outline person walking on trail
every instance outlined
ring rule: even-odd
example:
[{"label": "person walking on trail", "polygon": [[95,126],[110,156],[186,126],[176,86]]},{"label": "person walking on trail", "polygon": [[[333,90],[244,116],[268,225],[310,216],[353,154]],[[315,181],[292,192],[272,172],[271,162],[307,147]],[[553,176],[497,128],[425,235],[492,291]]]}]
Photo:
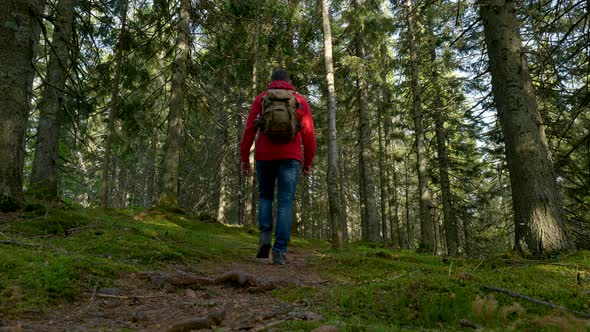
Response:
[{"label": "person walking on trail", "polygon": [[240,147],[242,172],[246,176],[253,175],[249,161],[250,148],[259,132],[255,150],[256,172],[259,189],[258,225],[260,234],[257,258],[269,258],[271,247],[273,224],[273,205],[275,189],[275,183],[278,183],[277,198],[277,210],[274,246],[272,246],[273,264],[283,265],[287,263],[286,256],[291,229],[293,205],[298,178],[301,171],[306,175],[310,174],[316,147],[314,125],[310,107],[306,99],[297,93],[291,82],[288,72],[284,70],[274,70],[269,88],[255,98],[247,120]]}]

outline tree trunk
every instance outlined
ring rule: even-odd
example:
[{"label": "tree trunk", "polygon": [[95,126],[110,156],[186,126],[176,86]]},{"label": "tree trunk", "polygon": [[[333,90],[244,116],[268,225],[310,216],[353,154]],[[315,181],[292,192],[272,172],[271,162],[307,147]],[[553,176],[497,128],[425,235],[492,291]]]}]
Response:
[{"label": "tree trunk", "polygon": [[515,249],[526,254],[541,256],[570,251],[573,247],[566,230],[564,214],[553,168],[542,119],[538,109],[535,92],[532,83],[525,54],[522,45],[514,1],[480,1],[480,13],[484,26],[485,41],[488,49],[490,71],[492,76],[492,89],[505,142],[506,156],[511,182],[515,227]]},{"label": "tree trunk", "polygon": [[405,161],[404,165],[405,169],[405,213],[406,229],[406,233],[407,239],[406,237],[407,248],[410,249],[412,248],[412,232],[410,220],[410,215],[409,192],[409,166],[408,155],[405,156]]},{"label": "tree trunk", "polygon": [[[452,209],[452,196],[450,187],[449,172],[449,164],[444,127],[444,118],[443,120],[444,110],[442,100],[441,89],[438,68],[436,61],[436,48],[437,42],[434,42],[431,49],[431,59],[433,71],[432,76],[435,93],[435,108],[434,112],[439,172],[443,207],[443,221],[447,255],[454,256],[458,254],[458,229],[455,215]],[[431,39],[436,40],[436,38],[433,34]]]},{"label": "tree trunk", "polygon": [[384,144],[383,131],[383,113],[385,110],[385,105],[383,105],[381,110],[378,116],[378,135],[379,155],[378,159],[379,165],[380,191],[380,198],[381,220],[381,227],[382,237],[385,244],[389,243],[387,240],[388,236],[387,228],[388,220],[388,195],[387,191],[388,187],[388,180],[386,177],[386,168],[385,164],[386,152]]},{"label": "tree trunk", "polygon": [[413,7],[412,0],[405,0],[408,7],[408,33],[410,57],[411,75],[411,81],[413,100],[413,115],[415,128],[416,144],[416,151],[418,171],[420,215],[420,237],[419,250],[432,253],[435,245],[433,224],[430,210],[433,206],[431,198],[431,193],[428,187],[428,166],[424,139],[423,118],[421,100],[421,91],[419,79],[419,72],[416,45],[416,39],[414,33],[414,26],[416,23],[416,15]]},{"label": "tree trunk", "polygon": [[178,180],[180,153],[180,141],[183,124],[183,120],[182,115],[184,107],[185,84],[187,72],[187,67],[189,59],[190,41],[189,31],[190,25],[190,0],[180,0],[178,34],[176,42],[176,54],[173,65],[173,76],[171,86],[171,95],[169,104],[168,127],[166,142],[165,154],[163,162],[163,170],[161,182],[161,191],[158,204],[160,206],[178,206]]},{"label": "tree trunk", "polygon": [[109,185],[108,181],[109,177],[109,172],[111,160],[112,137],[114,131],[115,119],[118,108],[118,98],[123,52],[123,47],[122,40],[126,29],[127,13],[128,0],[125,0],[124,10],[122,14],[122,19],[121,28],[115,52],[115,76],[113,81],[111,101],[111,106],[109,112],[107,133],[105,145],[105,155],[103,163],[103,169],[101,187],[101,206],[104,208],[108,207],[109,197]]},{"label": "tree trunk", "polygon": [[336,248],[342,248],[344,244],[343,240],[342,225],[340,217],[340,210],[338,194],[338,153],[336,137],[337,137],[336,118],[336,96],[334,78],[332,44],[329,7],[328,0],[322,0],[322,10],[324,41],[324,58],[326,74],[326,82],[328,90],[328,167],[327,176],[328,190],[329,218],[332,229],[332,245]]},{"label": "tree trunk", "polygon": [[[246,225],[245,212],[245,194],[247,190],[245,178],[242,174],[241,170],[240,147],[241,137],[238,133],[235,138],[235,157],[238,175],[238,182],[237,203],[238,201],[237,216],[238,224],[242,225]],[[235,124],[237,129],[236,132],[237,133],[243,132],[242,109],[242,99],[240,95],[240,100],[236,116]]]},{"label": "tree trunk", "polygon": [[347,174],[346,170],[345,161],[344,151],[341,145],[340,147],[339,170],[339,191],[341,219],[341,226],[343,233],[343,242],[347,243],[349,239],[348,228],[347,200],[346,199],[346,187],[345,183],[346,179],[345,174]]},{"label": "tree trunk", "polygon": [[144,204],[145,207],[150,207],[154,204],[155,190],[155,185],[157,182],[155,181],[156,173],[156,169],[157,157],[156,159],[157,151],[157,134],[153,132],[150,145],[150,151],[147,162],[146,175],[146,194]]},{"label": "tree trunk", "polygon": [[74,0],[59,0],[57,4],[57,11],[54,23],[55,27],[49,53],[49,58],[42,96],[38,106],[40,114],[35,152],[32,167],[29,191],[36,197],[41,199],[54,200],[58,199],[59,170],[58,166],[59,154],[59,135],[61,123],[61,116],[65,95],[64,89],[69,68],[69,53],[72,37],[72,26],[74,14]]},{"label": "tree trunk", "polygon": [[226,219],[227,210],[229,198],[228,197],[227,192],[228,174],[226,164],[227,154],[229,150],[229,139],[227,115],[225,106],[228,102],[224,96],[223,105],[219,111],[221,130],[221,154],[219,162],[219,196],[217,214],[217,221],[221,223],[229,223]]},{"label": "tree trunk", "polygon": [[[373,172],[373,158],[371,142],[371,132],[366,75],[366,67],[362,65],[357,80],[359,95],[359,114],[360,122],[359,126],[360,146],[360,163],[362,192],[361,200],[365,211],[364,216],[366,229],[363,230],[363,238],[367,241],[380,241],[379,222],[377,216],[377,206]],[[359,29],[355,36],[356,42],[356,55],[363,63],[365,60],[365,49],[364,33],[363,29]],[[354,8],[360,10],[364,5],[362,0],[354,0]]]},{"label": "tree trunk", "polygon": [[[386,198],[388,202],[386,215],[389,220],[389,226],[391,242],[393,248],[400,248],[402,241],[399,222],[398,209],[399,204],[397,194],[397,177],[395,169],[395,160],[392,149],[393,149],[391,137],[391,118],[386,118],[383,122],[383,128],[385,139],[384,146],[384,161],[385,179],[387,188],[386,193]],[[381,76],[383,86],[382,91],[384,114],[390,104],[390,95],[387,86],[387,50],[384,46],[382,49],[382,56],[383,60]]]},{"label": "tree trunk", "polygon": [[42,13],[42,0],[1,0],[0,5],[0,56],[0,67],[2,71],[0,78],[0,138],[0,190],[0,211],[13,211],[23,206],[24,200],[22,189],[22,168],[23,144],[29,111],[29,97],[28,93],[34,77],[35,71],[32,63],[36,54],[36,49],[39,37],[39,20]]},{"label": "tree trunk", "polygon": [[[245,205],[245,224],[254,226],[257,225],[256,214],[256,204],[258,195],[257,191],[255,163],[254,153],[256,145],[256,139],[251,147],[250,152],[249,161],[254,175],[247,178]],[[254,60],[252,68],[252,87],[251,85],[252,101],[256,98],[258,91],[258,73],[259,51],[259,40],[258,42],[260,31],[260,11],[259,9],[261,0],[256,0],[256,17],[254,39]],[[246,119],[248,114],[246,113]]]}]

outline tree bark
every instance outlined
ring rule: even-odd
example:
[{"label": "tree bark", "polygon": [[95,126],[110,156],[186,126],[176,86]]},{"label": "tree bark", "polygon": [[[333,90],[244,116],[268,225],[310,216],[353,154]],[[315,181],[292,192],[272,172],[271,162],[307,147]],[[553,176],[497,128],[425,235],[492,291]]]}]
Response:
[{"label": "tree bark", "polygon": [[173,207],[178,206],[178,179],[180,156],[180,141],[183,124],[183,119],[182,115],[184,107],[184,99],[186,84],[187,67],[189,59],[190,41],[189,31],[190,25],[190,0],[180,0],[178,33],[176,43],[176,54],[173,65],[173,76],[171,86],[171,95],[169,104],[168,127],[164,160],[162,170],[161,189],[158,206],[169,206]]},{"label": "tree bark", "polygon": [[388,223],[388,209],[389,211],[388,202],[388,195],[387,191],[388,187],[388,180],[386,177],[386,168],[385,164],[386,152],[384,144],[383,131],[383,113],[385,110],[385,105],[383,105],[378,116],[378,138],[379,154],[378,159],[379,167],[380,189],[380,201],[381,223],[381,230],[383,241],[387,246],[388,240],[388,233],[387,229]]},{"label": "tree bark", "polygon": [[332,229],[332,245],[336,248],[342,248],[344,244],[343,240],[342,225],[340,217],[340,210],[338,194],[338,151],[336,137],[337,137],[336,118],[336,96],[334,80],[333,57],[329,7],[328,0],[322,0],[322,10],[324,41],[324,59],[326,74],[326,81],[328,92],[328,169],[327,176],[328,190],[329,218]]},{"label": "tree bark", "polygon": [[54,200],[58,199],[59,171],[58,167],[59,153],[59,135],[61,124],[61,117],[65,94],[64,90],[69,68],[69,53],[72,37],[72,26],[74,15],[74,0],[59,0],[57,4],[57,12],[55,18],[55,26],[49,52],[49,58],[42,96],[38,106],[40,113],[39,123],[37,129],[37,139],[31,174],[29,191],[36,197],[40,199]]},{"label": "tree bark", "polygon": [[219,111],[221,130],[221,153],[219,163],[219,196],[217,214],[217,221],[221,223],[227,223],[226,217],[229,198],[228,200],[227,190],[228,176],[226,163],[227,155],[230,146],[229,139],[227,115],[225,106],[228,102],[224,96],[222,108]]},{"label": "tree bark", "polygon": [[[245,224],[254,226],[257,225],[256,212],[257,199],[258,195],[257,191],[255,158],[254,157],[254,153],[256,145],[256,139],[251,147],[250,152],[249,161],[254,175],[247,178],[245,205]],[[252,87],[251,85],[252,101],[256,98],[258,91],[258,73],[259,51],[259,40],[258,42],[260,31],[260,11],[259,9],[261,0],[256,0],[256,17],[254,39],[254,60],[252,68]],[[247,109],[246,118],[248,114],[248,110]]]},{"label": "tree bark", "polygon": [[0,190],[0,211],[11,211],[23,207],[24,201],[22,190],[22,168],[23,144],[29,111],[29,90],[33,80],[35,72],[33,65],[39,36],[39,20],[42,13],[42,0],[1,0],[0,5],[0,46],[0,67],[2,71],[0,78],[0,138]]},{"label": "tree bark", "polygon": [[112,87],[111,106],[109,111],[107,133],[105,145],[105,155],[103,163],[103,169],[101,187],[101,206],[104,208],[108,207],[109,201],[108,195],[110,193],[108,180],[111,160],[112,138],[114,131],[115,119],[118,108],[118,98],[123,52],[123,43],[122,45],[123,35],[126,30],[128,0],[125,0],[125,5],[121,20],[121,28],[115,52],[115,75]]},{"label": "tree bark", "polygon": [[[392,152],[391,127],[391,118],[385,118],[383,121],[383,129],[385,138],[384,143],[383,157],[384,159],[382,168],[385,168],[385,184],[387,187],[386,193],[387,207],[386,214],[389,221],[389,228],[392,248],[400,248],[402,241],[400,230],[398,211],[397,184],[397,176],[395,168],[395,159]],[[389,90],[387,86],[387,67],[388,57],[386,47],[382,47],[382,67],[381,77],[382,83],[383,113],[385,113],[390,104],[390,97]]]},{"label": "tree bark", "polygon": [[538,109],[535,93],[528,68],[526,55],[522,46],[515,3],[510,0],[480,1],[480,14],[483,21],[485,40],[488,52],[490,70],[492,77],[492,89],[505,142],[506,157],[511,183],[515,228],[515,249],[525,254],[531,254],[535,256],[543,256],[570,251],[573,247],[566,230],[564,213],[545,133],[544,124]]},{"label": "tree bark", "polygon": [[156,177],[156,167],[157,159],[156,161],[157,149],[157,134],[153,132],[150,145],[150,151],[147,162],[146,175],[146,192],[144,204],[145,207],[150,207],[154,204]]},{"label": "tree bark", "polygon": [[[447,255],[454,256],[458,254],[458,229],[455,215],[452,209],[452,196],[450,187],[449,172],[449,162],[444,129],[444,120],[443,118],[444,112],[438,68],[436,61],[436,42],[434,42],[431,49],[431,59],[433,71],[432,76],[435,93],[435,108],[434,112],[437,147],[438,161],[441,190],[443,206],[443,221]],[[433,40],[437,38],[432,34]]]},{"label": "tree bark", "polygon": [[416,45],[416,38],[414,32],[414,27],[416,23],[416,15],[413,7],[412,0],[406,0],[406,4],[408,8],[408,33],[410,57],[411,75],[411,81],[413,100],[413,115],[415,128],[416,144],[416,151],[418,171],[420,216],[420,237],[419,250],[426,252],[433,252],[435,244],[433,224],[430,210],[433,206],[432,202],[430,189],[428,187],[428,164],[424,139],[423,118],[421,100],[421,89],[419,79],[419,72]]},{"label": "tree bark", "polygon": [[405,156],[405,161],[404,165],[405,169],[405,210],[406,232],[406,240],[407,248],[410,249],[412,248],[412,232],[410,220],[410,215],[409,192],[409,166],[408,155]]},{"label": "tree bark", "polygon": [[[359,127],[361,184],[362,188],[361,193],[361,200],[365,214],[363,212],[365,229],[363,229],[363,240],[375,242],[380,241],[379,222],[377,216],[377,206],[373,170],[373,158],[371,142],[371,131],[365,66],[362,65],[357,79],[359,98],[359,114],[360,122]],[[363,29],[359,28],[355,36],[356,42],[356,55],[363,63],[365,60],[365,38]],[[364,5],[362,0],[354,0],[354,8],[361,11]]]},{"label": "tree bark", "polygon": [[339,192],[341,220],[341,226],[343,233],[343,242],[347,243],[349,239],[348,228],[347,200],[346,199],[346,179],[345,174],[347,174],[346,170],[344,150],[341,145],[340,147],[339,170]]}]

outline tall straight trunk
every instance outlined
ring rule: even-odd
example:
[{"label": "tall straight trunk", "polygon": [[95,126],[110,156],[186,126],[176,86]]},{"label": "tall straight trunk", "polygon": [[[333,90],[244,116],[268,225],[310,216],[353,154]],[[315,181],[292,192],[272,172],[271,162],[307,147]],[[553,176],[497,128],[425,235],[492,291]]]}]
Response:
[{"label": "tall straight trunk", "polygon": [[155,182],[156,172],[156,165],[157,161],[156,157],[157,153],[157,135],[155,132],[152,136],[150,146],[150,151],[147,162],[146,175],[146,192],[144,204],[145,207],[151,207],[154,202],[155,192],[155,188],[156,180]]},{"label": "tall straight trunk", "polygon": [[122,162],[119,169],[118,176],[118,184],[117,188],[118,196],[118,207],[123,208],[127,207],[128,188],[129,168]]},{"label": "tall straight trunk", "polygon": [[[391,118],[382,119],[385,139],[384,140],[384,149],[383,151],[384,165],[381,167],[385,169],[385,180],[387,188],[386,192],[387,208],[386,212],[389,223],[389,227],[391,242],[393,248],[399,248],[402,242],[399,221],[398,208],[399,204],[397,194],[397,175],[395,169],[395,159],[392,152],[391,125]],[[390,95],[387,86],[387,50],[384,46],[381,51],[383,60],[381,78],[383,86],[382,91],[384,113],[386,113],[387,108],[390,104]]]},{"label": "tall straight trunk", "polygon": [[112,138],[114,131],[115,119],[118,108],[118,99],[120,79],[123,54],[123,35],[126,30],[127,14],[128,0],[125,0],[124,10],[122,14],[122,19],[121,28],[115,52],[115,76],[112,85],[111,107],[109,111],[107,133],[105,145],[105,154],[103,163],[103,167],[101,187],[101,205],[104,209],[108,206],[109,198],[108,196],[110,191],[108,182],[111,159],[112,142]]},{"label": "tall straight trunk", "polygon": [[406,0],[406,4],[408,8],[408,15],[407,23],[410,55],[411,77],[411,85],[413,100],[413,116],[415,129],[417,165],[418,170],[420,217],[420,235],[419,250],[426,252],[433,252],[435,246],[434,231],[434,227],[430,211],[433,206],[432,202],[430,189],[428,187],[428,166],[424,139],[423,118],[421,100],[421,89],[419,79],[420,75],[418,65],[416,42],[416,38],[414,32],[414,27],[416,23],[416,15],[413,7],[412,0]]},{"label": "tall straight trunk", "polygon": [[81,203],[84,208],[89,206],[89,192],[88,188],[90,187],[90,178],[88,170],[82,153],[78,147],[76,154],[78,161],[79,166],[83,176],[83,178],[79,192],[78,199]]},{"label": "tall straight trunk", "polygon": [[340,217],[340,210],[338,194],[338,151],[336,137],[337,137],[336,118],[336,96],[334,78],[332,43],[329,8],[328,0],[322,0],[322,10],[324,41],[324,59],[326,74],[326,82],[328,90],[328,169],[327,176],[328,190],[329,218],[332,229],[332,245],[336,248],[342,248],[344,244],[343,240],[342,225]]},{"label": "tall straight trunk", "polygon": [[[235,152],[236,168],[238,176],[238,185],[237,200],[238,204],[237,213],[237,223],[241,225],[246,225],[245,214],[245,194],[247,190],[247,183],[241,171],[240,146],[241,139],[239,134],[235,136]],[[240,100],[236,116],[235,124],[237,129],[235,133],[239,133],[243,131],[242,110],[242,97],[240,94]]]},{"label": "tall straight trunk", "polygon": [[35,73],[33,65],[39,38],[39,20],[43,9],[41,0],[1,0],[0,5],[0,46],[0,67],[2,71],[0,78],[0,138],[0,211],[16,210],[24,205],[24,199],[22,191],[23,145],[29,111],[29,92]]},{"label": "tall straight trunk", "polygon": [[395,164],[391,164],[386,168],[388,169],[386,177],[388,182],[388,198],[389,202],[388,207],[388,216],[390,224],[390,235],[392,243],[393,248],[400,248],[402,241],[402,235],[400,231],[399,208],[399,202],[397,194],[397,189],[398,185],[397,174],[395,168]]},{"label": "tall straight trunk", "polygon": [[[360,147],[360,163],[362,192],[361,201],[365,211],[364,215],[366,228],[363,232],[364,241],[380,241],[379,222],[377,216],[377,207],[376,196],[373,172],[373,158],[371,140],[371,131],[366,74],[366,69],[363,65],[358,75],[359,111],[360,124],[359,125]],[[363,63],[365,60],[365,38],[363,29],[359,29],[356,34],[356,55]],[[363,0],[354,0],[354,9],[361,10],[364,5]]]},{"label": "tall straight trunk", "polygon": [[229,139],[227,115],[225,106],[228,102],[224,97],[223,106],[219,111],[221,130],[221,154],[219,164],[219,170],[218,174],[219,178],[219,197],[217,213],[217,221],[223,223],[227,223],[226,217],[229,198],[227,194],[228,173],[226,164],[227,154],[229,150]]},{"label": "tall straight trunk", "polygon": [[[249,200],[246,194],[245,217],[245,224],[250,225],[257,225],[256,214],[256,205],[258,194],[256,188],[256,175],[247,178],[247,191],[245,192],[250,194]],[[254,59],[252,71],[252,87],[251,85],[252,101],[256,98],[258,91],[257,87],[258,83],[258,77],[259,47],[259,24],[260,16],[259,9],[261,0],[256,0],[256,16],[254,40]],[[250,150],[249,161],[255,175],[255,163],[254,152],[256,144],[256,139]]]},{"label": "tall straight trunk", "polygon": [[444,130],[444,123],[442,113],[442,105],[439,93],[437,91],[435,113],[435,124],[437,143],[437,148],[439,168],[439,175],[441,183],[441,187],[443,206],[443,221],[445,238],[446,244],[447,254],[453,256],[458,254],[458,229],[455,215],[452,209],[452,196],[450,188],[448,152],[446,146],[446,140]]},{"label": "tall straight trunk", "polygon": [[59,171],[58,167],[59,153],[58,149],[61,120],[61,115],[65,97],[64,89],[69,68],[69,53],[72,37],[72,26],[74,14],[74,0],[59,0],[57,4],[57,10],[55,19],[53,37],[50,46],[49,58],[46,77],[41,99],[38,105],[40,116],[37,131],[37,139],[30,181],[30,191],[35,197],[43,199],[54,200],[58,198]]},{"label": "tall straight trunk", "polygon": [[[454,256],[458,254],[458,229],[455,215],[452,209],[452,199],[449,176],[449,163],[444,126],[444,118],[443,120],[444,111],[442,99],[439,73],[437,69],[436,58],[436,41],[431,48],[431,59],[433,70],[432,76],[435,93],[435,108],[434,112],[437,148],[439,172],[443,206],[443,220],[446,248],[446,254]],[[436,37],[432,36],[434,41]]]},{"label": "tall straight trunk", "polygon": [[180,0],[178,33],[176,43],[176,54],[173,65],[173,74],[171,86],[171,95],[169,104],[168,127],[164,160],[162,169],[161,190],[158,205],[163,206],[178,206],[178,177],[180,157],[180,141],[183,124],[183,120],[182,115],[184,107],[184,99],[186,84],[187,67],[189,59],[190,41],[189,31],[190,25],[190,0]]},{"label": "tall straight trunk", "polygon": [[378,116],[378,138],[379,154],[378,158],[379,168],[380,190],[380,201],[381,223],[381,227],[382,237],[385,244],[389,243],[388,242],[388,234],[387,230],[388,222],[388,195],[387,191],[388,187],[388,180],[386,177],[386,168],[385,164],[386,154],[383,135],[383,113],[385,110],[384,104]]},{"label": "tall straight trunk", "polygon": [[301,190],[301,221],[303,229],[303,233],[304,237],[313,237],[313,227],[312,222],[309,217],[310,206],[309,201],[309,177],[303,177],[302,181]]},{"label": "tall straight trunk", "polygon": [[343,242],[347,243],[349,238],[348,229],[347,201],[346,198],[346,185],[345,183],[346,179],[345,174],[347,174],[346,169],[344,151],[342,147],[340,147],[339,170],[339,192],[341,220],[340,221],[343,233]]},{"label": "tall straight trunk", "polygon": [[405,169],[405,210],[406,232],[406,237],[407,235],[406,241],[408,249],[412,248],[412,230],[410,220],[410,215],[409,192],[409,166],[408,155],[405,156],[405,161],[404,165]]},{"label": "tall straight trunk", "polygon": [[485,40],[488,49],[489,65],[492,78],[492,89],[505,142],[506,156],[511,182],[515,227],[515,249],[526,254],[541,256],[572,250],[573,247],[566,230],[564,213],[545,133],[543,121],[538,110],[537,101],[520,35],[519,25],[514,1],[480,1],[480,14],[483,21]]}]

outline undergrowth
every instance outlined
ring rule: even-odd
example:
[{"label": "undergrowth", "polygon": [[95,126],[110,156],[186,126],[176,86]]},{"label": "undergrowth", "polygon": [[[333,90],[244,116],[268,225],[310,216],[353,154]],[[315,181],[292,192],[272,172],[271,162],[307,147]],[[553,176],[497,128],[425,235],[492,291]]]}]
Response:
[{"label": "undergrowth", "polygon": [[[309,331],[322,325],[337,325],[340,331],[395,331],[438,330],[447,331],[477,329],[493,331],[518,330],[541,331],[590,331],[588,321],[577,317],[573,312],[590,315],[590,251],[560,259],[541,261],[526,260],[506,254],[483,259],[466,259],[444,258],[356,243],[339,252],[328,250],[325,242],[293,239],[292,243],[301,248],[315,249],[321,253],[309,262],[328,282],[320,286],[289,287],[273,291],[273,295],[284,301],[303,304],[322,315],[323,322],[288,321],[280,328],[287,331]],[[28,206],[23,213],[9,215],[12,219],[0,218],[0,313],[13,314],[41,311],[61,302],[78,300],[83,293],[99,288],[112,286],[115,279],[129,272],[164,269],[177,265],[194,266],[204,263],[223,263],[251,257],[256,249],[257,231],[250,228],[233,228],[214,223],[207,215],[191,216],[182,211],[147,210],[83,209],[69,205],[49,207],[38,204]],[[560,306],[563,309],[554,309],[503,293],[488,290],[485,286],[501,288]]]},{"label": "undergrowth", "polygon": [[66,205],[48,208],[42,205],[29,206],[13,220],[0,222],[0,306],[0,313],[13,313],[42,310],[49,305],[78,298],[82,292],[112,285],[114,279],[128,272],[163,269],[172,264],[193,266],[203,261],[221,262],[239,259],[255,251],[256,245],[255,235],[218,224],[211,223],[209,219],[163,210],[147,210],[83,209]]},{"label": "undergrowth", "polygon": [[[357,244],[342,252],[330,252],[313,263],[323,270],[323,275],[333,281],[325,290],[307,288],[278,290],[276,295],[285,300],[306,303],[323,314],[327,321],[340,327],[339,331],[361,331],[440,330],[445,331],[478,329],[502,331],[509,330],[552,331],[590,331],[589,321],[575,317],[574,311],[590,316],[590,282],[579,281],[590,274],[590,252],[581,252],[560,261],[538,261],[524,260],[505,255],[484,259],[451,259],[419,254],[409,251],[397,251]],[[486,290],[483,285],[505,289],[564,307],[566,310],[557,310],[505,294]],[[287,329],[305,331],[319,325],[307,322],[290,322]]]}]

